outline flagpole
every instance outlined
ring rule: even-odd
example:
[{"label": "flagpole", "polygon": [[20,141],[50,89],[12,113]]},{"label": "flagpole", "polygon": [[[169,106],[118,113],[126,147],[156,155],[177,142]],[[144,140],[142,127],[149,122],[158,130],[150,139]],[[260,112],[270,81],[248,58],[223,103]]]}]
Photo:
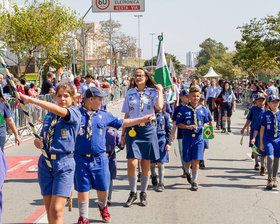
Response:
[{"label": "flagpole", "polygon": [[143,15],[135,15],[133,16],[138,18],[138,59],[139,61],[138,60],[139,66],[140,68],[140,17],[143,17]]}]

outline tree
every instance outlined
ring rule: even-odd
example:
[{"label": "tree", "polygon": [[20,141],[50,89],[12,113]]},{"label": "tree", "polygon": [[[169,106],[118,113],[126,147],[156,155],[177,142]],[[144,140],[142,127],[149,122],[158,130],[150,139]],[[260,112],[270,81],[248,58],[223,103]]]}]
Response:
[{"label": "tree", "polygon": [[214,58],[219,60],[220,59],[223,57],[226,52],[227,48],[220,42],[218,42],[210,38],[207,39],[199,45],[201,49],[198,56],[198,63],[196,66],[197,68],[203,65],[206,65],[210,59]]},{"label": "tree", "polygon": [[255,75],[259,73],[268,74],[276,74],[280,72],[280,56],[279,52],[280,48],[280,43],[279,39],[280,31],[280,12],[276,17],[270,16],[259,19],[252,19],[249,23],[237,28],[241,30],[242,37],[241,41],[236,41],[235,43],[237,51],[233,61],[234,65],[239,65],[240,67],[251,75]]},{"label": "tree", "polygon": [[1,31],[0,40],[4,44],[0,47],[6,47],[10,49],[10,51],[22,57],[22,61],[25,62],[25,66],[24,76],[32,60],[36,59],[37,56],[43,60],[40,66],[44,67],[48,62],[57,60],[55,58],[62,53],[61,48],[69,37],[69,33],[81,26],[82,22],[78,19],[75,11],[73,11],[66,7],[62,6],[55,0],[44,0],[39,2],[37,0],[27,1],[25,7],[19,8],[16,4],[13,9],[15,10],[11,13],[5,10],[0,16],[0,25]]}]

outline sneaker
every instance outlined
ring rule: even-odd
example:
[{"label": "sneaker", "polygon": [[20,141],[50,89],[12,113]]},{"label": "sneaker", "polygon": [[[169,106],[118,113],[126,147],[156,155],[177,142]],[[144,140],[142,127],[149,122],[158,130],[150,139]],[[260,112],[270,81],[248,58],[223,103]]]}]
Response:
[{"label": "sneaker", "polygon": [[260,164],[255,164],[254,169],[256,170],[260,170],[259,165]]},{"label": "sneaker", "polygon": [[152,176],[152,184],[155,188],[158,184],[157,177],[156,176]]},{"label": "sneaker", "polygon": [[255,153],[253,151],[251,154],[251,158],[254,159],[255,157]]},{"label": "sneaker", "polygon": [[83,217],[84,216],[80,216],[78,220],[78,223],[76,224],[89,224],[89,220],[88,219]]},{"label": "sneaker", "polygon": [[197,182],[196,184],[195,182],[191,184],[191,189],[189,190],[193,191],[197,191],[198,189],[198,187]]},{"label": "sneaker", "polygon": [[272,179],[268,179],[268,181],[266,187],[267,190],[272,190],[273,186],[273,183]]},{"label": "sneaker", "polygon": [[226,133],[226,129],[222,129],[221,133]]},{"label": "sneaker", "polygon": [[186,173],[187,180],[190,185],[191,183],[191,174],[190,173]]},{"label": "sneaker", "polygon": [[141,172],[139,172],[137,176],[137,182],[141,182]]},{"label": "sneaker", "polygon": [[200,160],[199,165],[200,170],[201,169],[205,169],[205,167],[204,160]]},{"label": "sneaker", "polygon": [[130,207],[137,199],[137,193],[133,192],[130,192],[129,198],[128,199],[124,206],[125,207]]},{"label": "sneaker", "polygon": [[101,217],[102,217],[103,221],[107,223],[111,221],[111,216],[108,210],[108,206],[106,205],[102,210],[99,205],[98,205]]},{"label": "sneaker", "polygon": [[147,205],[147,196],[146,192],[141,192],[140,195],[140,206],[144,206],[143,207]]},{"label": "sneaker", "polygon": [[230,127],[229,129],[228,127],[228,132],[232,132]]},{"label": "sneaker", "polygon": [[275,188],[278,186],[278,182],[276,177],[273,177],[272,180],[273,182],[272,187]]},{"label": "sneaker", "polygon": [[159,183],[157,186],[156,191],[159,192],[163,192],[164,190],[164,184],[163,183]]},{"label": "sneaker", "polygon": [[261,167],[260,174],[260,176],[265,176],[265,167]]},{"label": "sneaker", "polygon": [[184,171],[181,177],[183,178],[187,178],[187,175],[185,171]]}]

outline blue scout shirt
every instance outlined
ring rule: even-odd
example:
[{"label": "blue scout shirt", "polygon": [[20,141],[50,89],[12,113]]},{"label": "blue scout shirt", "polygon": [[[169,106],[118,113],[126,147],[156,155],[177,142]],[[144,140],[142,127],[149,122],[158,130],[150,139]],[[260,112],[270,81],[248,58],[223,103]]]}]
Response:
[{"label": "blue scout shirt", "polygon": [[[182,105],[180,105],[176,107],[172,118],[173,121],[176,121],[177,116],[182,106],[183,108],[183,105]],[[182,129],[178,127],[177,128],[177,139],[183,139]]]},{"label": "blue scout shirt", "polygon": [[88,154],[97,155],[106,151],[106,130],[107,126],[109,126],[118,129],[122,126],[123,122],[123,119],[119,119],[113,116],[112,114],[102,110],[97,111],[92,117],[92,135],[90,140],[87,139],[87,133],[88,117],[86,113],[81,106],[79,109],[82,115],[81,126],[76,142],[75,149],[75,153],[77,154],[84,155]]},{"label": "blue scout shirt", "polygon": [[[265,126],[264,137],[271,138],[275,138],[274,135],[275,134],[274,127],[274,116],[272,112],[270,111],[265,111],[262,116],[261,122],[261,126]],[[279,110],[276,114],[276,118],[278,123],[277,128],[277,136],[280,136],[280,112]]]},{"label": "blue scout shirt", "polygon": [[5,119],[11,117],[11,113],[10,108],[7,107],[4,102],[0,101],[0,136],[5,136],[6,134],[6,130]]},{"label": "blue scout shirt", "polygon": [[214,90],[214,98],[217,98],[220,94],[223,89],[221,86],[217,86]]},{"label": "blue scout shirt", "polygon": [[[143,117],[150,114],[154,114],[155,113],[154,109],[154,105],[156,104],[158,97],[158,93],[156,89],[152,88],[146,88],[142,97],[142,103],[141,102],[140,96],[136,88],[132,88],[127,92],[124,103],[122,108],[122,112],[124,113],[128,113],[130,118],[136,118]],[[141,106],[141,104],[142,105],[142,109]]]},{"label": "blue scout shirt", "polygon": [[234,91],[227,91],[223,93],[222,92],[223,103],[227,102],[230,103],[236,100],[236,98],[233,92]]},{"label": "blue scout shirt", "polygon": [[210,111],[209,108],[206,108],[208,120],[208,122],[213,121],[213,119]]},{"label": "blue scout shirt", "polygon": [[67,108],[70,114],[70,120],[66,122],[63,118],[59,117],[58,118],[57,122],[54,128],[54,135],[52,143],[50,150],[47,148],[47,144],[46,142],[48,134],[48,132],[52,122],[56,115],[53,113],[49,112],[45,117],[42,130],[40,136],[43,137],[44,149],[45,149],[47,153],[51,153],[60,154],[73,152],[74,150],[75,141],[78,134],[78,132],[80,128],[81,119],[81,115],[78,109],[73,106],[71,106]]},{"label": "blue scout shirt", "polygon": [[[187,125],[197,125],[197,129],[191,130],[187,129],[183,129],[182,131],[183,135],[196,134],[202,134],[202,129],[204,124],[209,122],[209,120],[206,108],[203,106],[199,105],[194,108],[189,104],[187,106],[183,106],[178,114],[176,119],[176,123],[177,125],[181,123]],[[194,116],[194,110],[195,112],[196,117],[196,121],[195,123]]]},{"label": "blue scout shirt", "polygon": [[264,107],[260,108],[256,106],[252,106],[246,118],[247,120],[251,121],[250,128],[251,126],[251,131],[255,130],[259,130],[260,126],[260,123],[262,115],[265,111]]},{"label": "blue scout shirt", "polygon": [[166,138],[166,144],[171,144],[172,140],[172,130],[173,126],[172,121],[169,114],[167,113],[158,112],[157,114],[156,112],[157,122],[157,128],[156,126],[158,138],[162,137],[160,136],[165,136]]}]

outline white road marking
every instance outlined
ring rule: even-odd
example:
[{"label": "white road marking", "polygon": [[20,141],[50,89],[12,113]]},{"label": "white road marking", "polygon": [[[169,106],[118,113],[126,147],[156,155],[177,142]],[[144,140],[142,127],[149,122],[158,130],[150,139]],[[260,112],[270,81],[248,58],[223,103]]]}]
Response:
[{"label": "white road marking", "polygon": [[12,172],[16,170],[29,163],[33,161],[33,159],[29,159],[31,160],[20,161],[19,164],[18,164],[12,168],[8,170],[8,172]]},{"label": "white road marking", "polygon": [[46,212],[34,223],[37,224],[48,224],[47,213]]}]

